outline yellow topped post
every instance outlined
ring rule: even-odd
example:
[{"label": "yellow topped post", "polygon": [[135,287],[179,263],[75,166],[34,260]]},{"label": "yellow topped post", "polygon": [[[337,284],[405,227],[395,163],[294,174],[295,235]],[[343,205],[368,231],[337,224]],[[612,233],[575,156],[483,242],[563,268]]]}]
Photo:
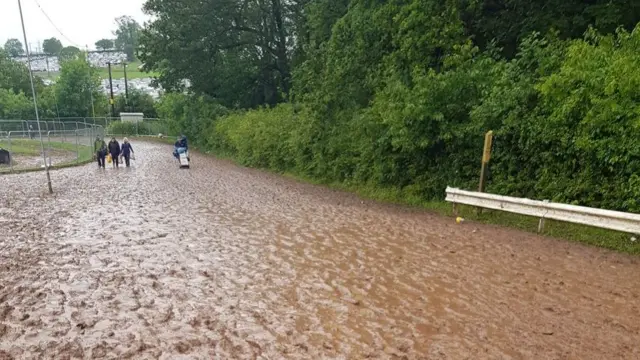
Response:
[{"label": "yellow topped post", "polygon": [[489,130],[485,135],[484,147],[483,152],[481,167],[481,172],[479,186],[479,192],[484,192],[485,185],[486,169],[491,156],[491,152],[493,136],[493,131]]}]

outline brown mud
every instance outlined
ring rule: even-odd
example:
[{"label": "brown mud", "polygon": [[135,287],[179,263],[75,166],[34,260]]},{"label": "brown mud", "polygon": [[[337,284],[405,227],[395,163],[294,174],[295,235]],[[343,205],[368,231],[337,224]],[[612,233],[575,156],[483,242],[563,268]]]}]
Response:
[{"label": "brown mud", "polygon": [[358,199],[351,195],[293,181],[193,153],[193,168],[181,171],[170,155],[172,147],[154,143],[133,143],[138,159],[132,168],[98,170],[96,164],[51,172],[56,194],[47,196],[44,172],[0,176],[0,359],[136,358],[145,359],[640,359],[640,265],[635,257],[502,228],[468,223],[457,225],[452,219]]}]

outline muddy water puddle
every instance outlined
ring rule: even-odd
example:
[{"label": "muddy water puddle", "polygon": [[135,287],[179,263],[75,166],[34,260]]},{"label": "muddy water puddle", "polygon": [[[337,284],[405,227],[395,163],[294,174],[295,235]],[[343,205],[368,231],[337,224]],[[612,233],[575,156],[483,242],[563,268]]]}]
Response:
[{"label": "muddy water puddle", "polygon": [[91,358],[194,359],[640,359],[640,280],[638,259],[596,249],[499,228],[470,224],[456,225],[451,219],[362,201],[349,195],[299,183],[195,154],[191,170],[179,170],[166,145],[135,143],[138,158],[132,168],[98,170],[95,164],[52,172],[56,195],[44,196],[44,173],[0,176],[0,358],[31,359]]}]

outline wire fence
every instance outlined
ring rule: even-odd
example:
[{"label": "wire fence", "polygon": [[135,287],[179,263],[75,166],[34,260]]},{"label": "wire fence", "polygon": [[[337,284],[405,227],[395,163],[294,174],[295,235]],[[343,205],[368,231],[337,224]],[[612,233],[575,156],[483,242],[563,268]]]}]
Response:
[{"label": "wire fence", "polygon": [[[162,119],[150,118],[133,122],[123,121],[119,118],[103,117],[88,118],[83,116],[75,118],[44,118],[39,121],[33,120],[6,120],[0,119],[0,173],[21,171],[41,168],[45,167],[45,158],[47,159],[46,166],[61,166],[76,163],[80,163],[91,159],[93,155],[93,146],[96,136],[137,137],[152,136],[154,137],[172,135],[168,121]],[[44,146],[44,155],[43,157],[40,141],[40,135],[42,135]]]},{"label": "wire fence", "polygon": [[[167,120],[155,118],[144,118],[144,120],[137,122],[123,122],[121,118],[101,117],[71,117],[67,118],[44,118],[40,119],[41,131],[45,132],[50,131],[62,131],[79,130],[89,126],[98,126],[104,128],[108,133],[108,128],[112,127],[117,130],[118,124],[126,124],[130,125],[141,135],[149,135],[166,134],[169,128]],[[16,131],[29,132],[37,131],[37,120],[18,120],[8,119],[6,120],[0,119],[0,132]],[[129,135],[137,135],[135,134],[126,134]]]},{"label": "wire fence", "polygon": [[[96,136],[105,137],[105,130],[103,126],[77,121],[40,121],[40,128],[38,132],[38,122],[27,120],[0,120],[0,173],[24,171],[47,167],[57,167],[89,161],[93,158],[93,146]],[[41,149],[44,144],[44,155]],[[42,145],[39,139],[42,135]]]}]

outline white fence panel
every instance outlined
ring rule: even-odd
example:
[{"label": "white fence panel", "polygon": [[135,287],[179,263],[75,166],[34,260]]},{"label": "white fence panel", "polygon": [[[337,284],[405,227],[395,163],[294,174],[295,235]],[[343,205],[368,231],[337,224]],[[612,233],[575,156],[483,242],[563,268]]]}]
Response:
[{"label": "white fence panel", "polygon": [[489,209],[499,210],[546,219],[551,219],[580,224],[635,234],[640,234],[640,214],[636,214],[579,206],[526,199],[462,190],[456,188],[446,187],[446,201],[451,203],[469,205]]}]

